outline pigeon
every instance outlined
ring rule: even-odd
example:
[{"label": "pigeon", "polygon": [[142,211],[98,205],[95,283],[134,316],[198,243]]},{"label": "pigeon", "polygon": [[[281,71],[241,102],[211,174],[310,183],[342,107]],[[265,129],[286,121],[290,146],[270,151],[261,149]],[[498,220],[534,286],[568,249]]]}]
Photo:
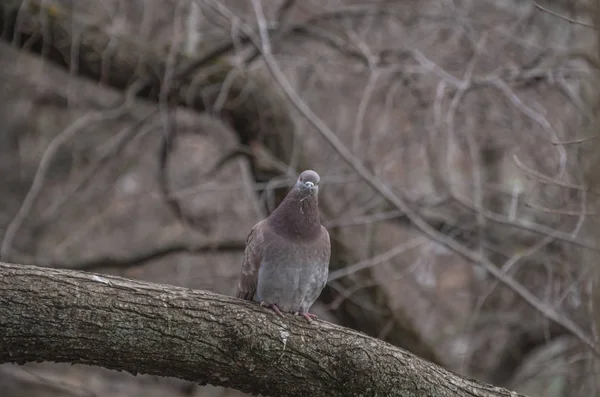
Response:
[{"label": "pigeon", "polygon": [[327,282],[331,250],[329,233],[320,222],[318,203],[318,189],[320,178],[316,171],[306,170],[301,173],[296,183],[278,207],[266,218],[253,226],[247,238],[237,295],[238,298],[257,302],[262,306],[270,307],[277,315],[283,316],[282,312],[287,312],[304,317],[310,323],[318,317],[308,311],[321,293]]}]

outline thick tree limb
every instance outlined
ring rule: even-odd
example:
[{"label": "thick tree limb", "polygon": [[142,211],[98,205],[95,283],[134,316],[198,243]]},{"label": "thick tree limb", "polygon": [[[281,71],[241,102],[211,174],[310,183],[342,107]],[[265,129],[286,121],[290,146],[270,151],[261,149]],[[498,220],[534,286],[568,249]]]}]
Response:
[{"label": "thick tree limb", "polygon": [[234,298],[207,292],[76,271],[0,263],[0,363],[20,363],[45,361],[79,363],[138,373],[175,377],[200,383],[218,385],[270,396],[346,396],[519,396],[513,392],[459,376],[381,341],[356,332],[321,321],[310,325],[292,316],[276,317],[269,310]]}]

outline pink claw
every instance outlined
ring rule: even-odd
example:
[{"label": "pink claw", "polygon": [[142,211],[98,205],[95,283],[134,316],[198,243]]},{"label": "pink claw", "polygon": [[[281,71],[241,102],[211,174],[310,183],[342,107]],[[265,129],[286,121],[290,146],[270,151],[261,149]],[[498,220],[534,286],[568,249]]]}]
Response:
[{"label": "pink claw", "polygon": [[306,312],[303,313],[299,312],[295,312],[294,315],[299,315],[305,318],[308,322],[308,323],[312,323],[312,321],[313,319],[317,319],[317,316],[314,314]]},{"label": "pink claw", "polygon": [[282,313],[276,304],[270,304],[263,301],[261,301],[260,304],[260,306],[267,307],[271,308],[276,314],[283,317],[283,315]]}]

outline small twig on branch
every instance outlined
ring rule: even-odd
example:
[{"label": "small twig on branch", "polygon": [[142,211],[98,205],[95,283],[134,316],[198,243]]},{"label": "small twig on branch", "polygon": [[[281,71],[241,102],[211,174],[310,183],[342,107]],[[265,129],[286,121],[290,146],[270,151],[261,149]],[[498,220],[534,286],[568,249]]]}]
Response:
[{"label": "small twig on branch", "polygon": [[277,11],[275,17],[276,22],[279,24],[283,23],[288,14],[294,7],[297,0],[285,0]]},{"label": "small twig on branch", "polygon": [[574,19],[565,16],[559,13],[553,11],[545,7],[544,7],[534,0],[532,0],[532,2],[536,8],[551,15],[555,16],[566,21],[570,23],[575,24],[594,29],[598,30],[599,29],[596,25],[584,22],[578,21]]},{"label": "small twig on branch", "polygon": [[582,191],[587,191],[596,194],[600,194],[600,193],[592,190],[584,186],[568,183],[555,178],[550,177],[525,165],[516,155],[513,155],[513,159],[518,168],[525,172],[529,175],[535,178],[540,182],[549,185],[555,185],[560,187]]},{"label": "small twig on branch", "polygon": [[596,216],[600,215],[600,213],[596,211],[569,210],[561,209],[555,209],[542,206],[538,204],[535,204],[531,202],[528,202],[524,204],[530,208],[543,212],[548,213],[559,215],[576,216]]},{"label": "small twig on branch", "polygon": [[583,138],[579,138],[570,140],[562,141],[552,141],[552,144],[557,145],[562,145],[579,144],[587,142],[596,139],[600,137],[600,135],[594,135],[592,136]]}]

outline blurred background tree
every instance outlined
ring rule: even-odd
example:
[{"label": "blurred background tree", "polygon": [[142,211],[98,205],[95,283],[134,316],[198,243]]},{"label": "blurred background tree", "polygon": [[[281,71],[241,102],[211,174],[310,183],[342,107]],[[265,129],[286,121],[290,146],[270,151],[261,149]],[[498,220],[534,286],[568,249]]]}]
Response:
[{"label": "blurred background tree", "polygon": [[[315,310],[322,318],[376,336],[459,373],[535,396],[599,396],[600,376],[592,351],[600,321],[598,288],[597,197],[600,187],[598,157],[598,3],[593,1],[465,0],[383,1],[263,1],[264,19],[276,64],[304,104],[334,132],[354,159],[408,205],[411,216],[390,203],[346,162],[315,125],[286,94],[265,61],[254,2],[203,0],[106,0],[5,0],[1,1],[0,81],[0,226],[1,260],[45,266],[60,266],[234,294],[246,236],[252,225],[274,209],[301,169],[313,168],[322,175],[321,208],[334,245],[330,281]],[[34,364],[0,366],[0,388],[6,396],[92,395],[97,396],[235,396],[235,391],[79,366]],[[459,246],[461,252],[416,228],[415,218]],[[494,274],[484,269],[486,263],[500,270]]]}]

